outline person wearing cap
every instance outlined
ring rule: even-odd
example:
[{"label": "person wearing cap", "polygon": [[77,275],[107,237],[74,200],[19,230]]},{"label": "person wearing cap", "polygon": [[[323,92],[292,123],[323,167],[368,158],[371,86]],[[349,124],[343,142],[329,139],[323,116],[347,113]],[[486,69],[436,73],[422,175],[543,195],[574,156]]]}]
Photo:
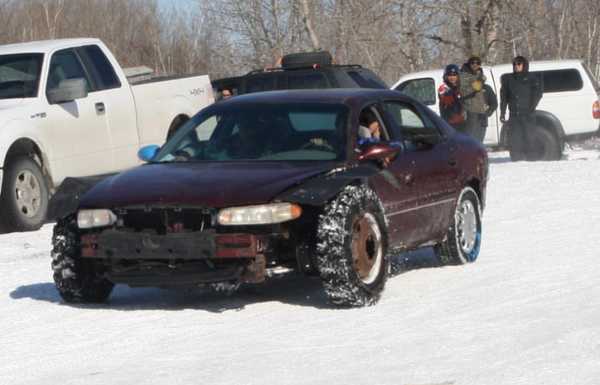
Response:
[{"label": "person wearing cap", "polygon": [[479,56],[473,54],[462,67],[460,73],[460,90],[462,97],[464,107],[466,111],[465,131],[472,136],[482,142],[485,135],[485,128],[482,124],[483,119],[487,119],[488,108],[483,90],[486,79],[481,67],[482,62]]},{"label": "person wearing cap", "polygon": [[515,161],[528,159],[527,154],[531,153],[536,140],[533,136],[533,129],[536,124],[535,111],[543,93],[539,78],[529,73],[529,63],[525,57],[521,56],[516,56],[513,61],[513,73],[502,76],[501,95],[501,110],[500,121],[505,124],[506,120],[506,112],[507,106],[509,111],[509,124],[510,128],[509,143],[511,160]]},{"label": "person wearing cap", "polygon": [[443,77],[443,82],[438,89],[440,116],[447,122],[456,129],[462,132],[465,132],[464,122],[465,123],[464,109],[462,103],[460,91],[459,67],[455,64],[451,64],[446,66]]}]

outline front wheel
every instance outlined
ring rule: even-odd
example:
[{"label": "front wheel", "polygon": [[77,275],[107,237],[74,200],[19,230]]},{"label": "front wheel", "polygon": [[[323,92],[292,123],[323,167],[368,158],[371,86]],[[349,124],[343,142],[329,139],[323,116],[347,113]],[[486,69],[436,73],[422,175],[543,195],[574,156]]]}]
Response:
[{"label": "front wheel", "polygon": [[31,231],[39,229],[45,221],[48,207],[49,192],[40,167],[32,158],[21,156],[8,161],[5,171],[2,183],[2,192],[0,196],[0,220],[4,228],[9,231]]},{"label": "front wheel", "polygon": [[360,306],[371,305],[377,302],[384,288],[389,269],[389,258],[387,254],[388,242],[387,226],[385,222],[383,208],[376,194],[365,186],[347,186],[337,197],[326,206],[323,213],[319,218],[317,237],[317,264],[326,294],[331,302],[337,305],[352,306]]},{"label": "front wheel", "polygon": [[93,260],[82,258],[79,251],[80,247],[79,241],[74,220],[61,220],[55,225],[53,236],[52,262],[53,276],[57,290],[63,299],[69,303],[100,303],[106,301],[112,291],[114,284],[103,277]]},{"label": "front wheel", "polygon": [[435,247],[436,253],[442,264],[446,264],[459,265],[474,262],[477,258],[479,254],[481,243],[482,230],[480,201],[476,192],[470,187],[465,187],[461,192],[451,220],[451,225],[448,231],[445,241]]}]

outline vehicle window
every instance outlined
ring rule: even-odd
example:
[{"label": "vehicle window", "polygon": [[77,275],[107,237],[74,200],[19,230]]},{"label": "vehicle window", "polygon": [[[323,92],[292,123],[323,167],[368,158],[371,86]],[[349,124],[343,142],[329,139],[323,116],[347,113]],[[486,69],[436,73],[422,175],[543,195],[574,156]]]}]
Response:
[{"label": "vehicle window", "polygon": [[52,56],[46,90],[57,88],[62,80],[82,78],[85,80],[88,91],[93,90],[82,66],[74,52],[70,49],[67,50],[59,51]]},{"label": "vehicle window", "polygon": [[88,45],[90,46],[81,47],[78,51],[81,57],[94,79],[96,84],[96,90],[102,90],[106,89],[119,88],[121,84],[113,68],[108,59],[102,51],[97,45]]},{"label": "vehicle window", "polygon": [[412,97],[427,105],[434,105],[436,102],[436,97],[435,84],[434,79],[430,78],[423,78],[421,79],[417,79],[411,80],[404,82],[397,87],[396,86],[396,90],[403,92],[403,93]]},{"label": "vehicle window", "polygon": [[[559,70],[539,71],[531,71],[530,74],[539,77],[543,89],[543,93],[550,93],[572,91],[580,90],[583,86],[583,82],[580,74],[577,69],[563,69]],[[504,81],[504,79],[508,74],[503,74],[500,81]]]},{"label": "vehicle window", "polygon": [[600,94],[600,84],[593,74],[592,73],[588,66],[584,63],[582,63],[585,71],[588,76],[588,77],[592,83],[593,86],[597,93]]},{"label": "vehicle window", "polygon": [[422,144],[426,142],[431,142],[431,139],[441,139],[441,134],[439,130],[430,119],[422,116],[414,107],[407,103],[397,102],[386,102],[385,107],[396,125],[399,129],[406,149],[418,150],[424,148]]},{"label": "vehicle window", "polygon": [[300,74],[288,73],[288,89],[317,89],[328,88],[327,81],[323,73],[308,73]]},{"label": "vehicle window", "polygon": [[246,93],[250,93],[257,92],[273,90],[275,89],[275,77],[271,76],[258,76],[254,77],[249,77],[246,82]]},{"label": "vehicle window", "polygon": [[344,105],[290,103],[226,107],[217,103],[215,108],[197,116],[180,128],[174,136],[165,144],[155,159],[159,162],[188,161],[221,161],[244,160],[262,161],[285,160],[305,160],[318,161],[342,159],[345,153],[345,129],[349,110]]},{"label": "vehicle window", "polygon": [[382,120],[379,112],[375,105],[364,107],[360,112],[358,121],[357,142],[359,146],[377,143],[384,141],[389,141],[390,137],[386,128]]},{"label": "vehicle window", "polygon": [[364,71],[348,71],[348,75],[354,80],[359,87],[364,88],[372,88],[379,89],[388,88],[386,84],[382,80],[378,79],[375,75],[363,70]]},{"label": "vehicle window", "polygon": [[0,99],[19,98],[28,98],[37,96],[43,54],[17,54],[15,55],[4,55],[0,56]]}]

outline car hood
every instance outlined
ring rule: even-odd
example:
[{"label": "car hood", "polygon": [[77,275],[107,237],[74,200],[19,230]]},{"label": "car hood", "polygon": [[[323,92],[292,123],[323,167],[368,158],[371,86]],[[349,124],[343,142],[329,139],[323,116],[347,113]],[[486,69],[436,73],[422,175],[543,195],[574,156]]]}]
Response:
[{"label": "car hood", "polygon": [[335,168],[338,163],[326,162],[303,163],[273,162],[218,162],[213,163],[170,163],[142,165],[104,180],[95,186],[81,198],[80,208],[105,208],[141,205],[167,205],[212,207],[217,208],[265,203],[273,200],[280,193],[310,178]]}]

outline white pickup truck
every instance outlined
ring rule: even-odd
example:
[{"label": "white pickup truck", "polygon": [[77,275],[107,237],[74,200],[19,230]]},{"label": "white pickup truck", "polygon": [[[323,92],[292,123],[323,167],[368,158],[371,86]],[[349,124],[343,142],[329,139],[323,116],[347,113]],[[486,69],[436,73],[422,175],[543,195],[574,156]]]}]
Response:
[{"label": "white pickup truck", "polygon": [[[579,60],[556,60],[554,61],[532,61],[529,67],[530,73],[539,76],[543,89],[543,96],[536,110],[537,125],[534,129],[539,143],[543,148],[541,160],[559,160],[562,155],[564,143],[588,138],[599,133],[600,125],[600,85],[583,62]],[[407,74],[401,77],[392,88],[400,91],[417,99],[439,114],[439,98],[436,91],[443,81],[443,71],[440,69]],[[499,117],[500,113],[499,108],[488,120],[488,126],[484,140],[484,145],[492,147],[508,147],[509,124],[501,124]],[[511,63],[493,66],[484,66],[483,70],[489,85],[495,90],[500,106],[500,92],[503,76],[513,71]]]},{"label": "white pickup truck", "polygon": [[211,84],[207,75],[172,78],[158,78],[131,84],[112,54],[100,40],[86,38],[42,41],[0,46],[0,231],[32,230],[40,227],[45,219],[49,197],[66,177],[92,176],[116,172],[138,164],[137,151],[142,145],[164,142],[171,133],[199,110],[214,101]]}]

